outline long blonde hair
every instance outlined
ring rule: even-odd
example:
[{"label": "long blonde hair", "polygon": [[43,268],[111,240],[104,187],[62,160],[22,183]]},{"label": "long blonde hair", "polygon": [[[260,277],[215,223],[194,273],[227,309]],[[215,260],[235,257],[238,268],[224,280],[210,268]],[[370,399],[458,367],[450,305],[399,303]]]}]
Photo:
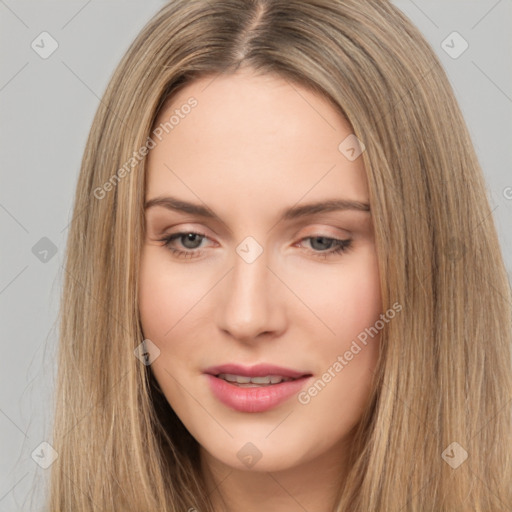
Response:
[{"label": "long blonde hair", "polygon": [[[334,510],[346,512],[512,511],[511,409],[512,385],[512,335],[510,290],[480,166],[450,84],[434,52],[413,24],[390,2],[378,0],[172,0],[153,17],[132,44],[113,75],[96,114],[86,146],[78,183],[67,247],[60,317],[59,365],[52,444],[59,456],[51,468],[49,510],[60,511],[213,511],[200,472],[197,444],[164,399],[149,369],[133,355],[143,338],[137,305],[139,256],[144,239],[145,157],[139,152],[148,142],[158,111],[174,92],[200,77],[235,72],[241,65],[320,93],[347,119],[366,148],[363,155],[368,181],[380,271],[383,311],[398,301],[404,310],[381,331],[381,352],[370,400],[358,426],[353,460]],[[462,459],[467,458],[455,468],[450,459]]]}]

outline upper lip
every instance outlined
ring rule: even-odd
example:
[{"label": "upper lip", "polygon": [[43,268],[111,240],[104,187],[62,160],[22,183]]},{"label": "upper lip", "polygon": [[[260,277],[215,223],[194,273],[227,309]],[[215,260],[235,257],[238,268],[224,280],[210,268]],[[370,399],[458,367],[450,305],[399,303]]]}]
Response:
[{"label": "upper lip", "polygon": [[220,374],[229,374],[250,377],[260,377],[272,375],[296,379],[305,376],[311,375],[311,373],[295,370],[274,365],[261,363],[251,366],[245,366],[234,363],[232,363],[209,367],[203,372],[209,374],[216,376]]}]

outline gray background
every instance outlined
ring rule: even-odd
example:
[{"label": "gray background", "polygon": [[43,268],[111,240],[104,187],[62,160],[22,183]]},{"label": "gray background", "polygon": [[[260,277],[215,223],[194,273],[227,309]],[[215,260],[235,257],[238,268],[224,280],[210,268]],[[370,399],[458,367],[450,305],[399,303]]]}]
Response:
[{"label": "gray background", "polygon": [[[165,2],[157,0],[133,1],[94,0],[84,1],[0,0],[0,162],[1,181],[0,196],[1,256],[0,289],[2,352],[0,360],[0,443],[0,512],[42,509],[42,498],[49,470],[39,466],[31,456],[43,441],[51,441],[52,393],[56,371],[57,316],[65,243],[79,167],[87,135],[100,98],[116,65],[132,40],[146,22]],[[510,29],[512,18],[512,0],[481,0],[469,1],[395,0],[395,4],[403,10],[421,30],[440,57],[452,83],[466,119],[487,180],[489,194],[509,272],[512,267],[512,233],[510,229],[512,202],[511,146],[512,140],[512,40]],[[440,44],[455,30],[469,43],[469,48],[456,59],[449,56]],[[57,50],[45,60],[30,46],[44,30],[58,42]],[[460,40],[447,39],[452,53],[460,49]]]}]

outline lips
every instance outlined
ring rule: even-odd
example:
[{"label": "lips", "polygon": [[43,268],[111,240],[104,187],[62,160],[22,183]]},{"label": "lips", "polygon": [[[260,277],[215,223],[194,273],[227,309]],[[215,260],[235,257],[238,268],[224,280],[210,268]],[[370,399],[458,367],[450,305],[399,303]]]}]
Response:
[{"label": "lips", "polygon": [[281,376],[285,378],[296,379],[306,376],[310,376],[312,374],[307,371],[301,371],[269,364],[258,364],[249,367],[233,363],[210,367],[203,371],[206,373],[215,376],[222,374],[236,375],[240,376],[251,377]]},{"label": "lips", "polygon": [[222,373],[216,376],[228,382],[241,386],[269,385],[273,385],[282,382],[287,382],[296,379],[274,375],[265,376],[261,377],[254,377],[242,376],[230,374],[222,374]]},{"label": "lips", "polygon": [[[207,368],[204,373],[211,391],[216,398],[226,406],[239,412],[254,413],[260,413],[276,407],[285,402],[302,390],[313,374],[288,368],[265,364],[261,364],[250,367],[245,367],[234,363]],[[237,381],[245,381],[248,377],[257,381],[271,380],[268,384],[260,384],[231,382],[238,377]],[[271,383],[277,376],[286,379],[278,383]],[[263,379],[267,376],[271,379]]]},{"label": "lips", "polygon": [[261,413],[273,409],[286,402],[303,390],[311,379],[310,377],[303,377],[277,384],[251,387],[241,387],[209,374],[203,374],[207,379],[207,383],[213,396],[221,403],[231,409],[239,412],[248,413]]}]

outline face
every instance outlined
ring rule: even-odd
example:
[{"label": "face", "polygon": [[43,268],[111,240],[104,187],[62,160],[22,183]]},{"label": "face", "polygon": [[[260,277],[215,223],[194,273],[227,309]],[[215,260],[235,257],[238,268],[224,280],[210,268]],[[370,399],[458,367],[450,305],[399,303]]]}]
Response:
[{"label": "face", "polygon": [[[139,306],[144,337],[150,340],[160,351],[150,366],[170,405],[209,458],[233,468],[278,471],[342,451],[366,404],[378,354],[379,334],[367,335],[381,315],[379,278],[371,215],[362,205],[370,201],[362,157],[354,158],[352,138],[340,145],[352,132],[350,126],[324,98],[282,79],[239,71],[235,74],[201,79],[182,89],[162,111],[155,125],[168,122],[167,129],[158,130],[148,157],[146,197],[146,237],[141,261]],[[287,377],[283,383],[249,380],[251,376]],[[343,201],[331,208],[305,208],[306,204]]]}]

